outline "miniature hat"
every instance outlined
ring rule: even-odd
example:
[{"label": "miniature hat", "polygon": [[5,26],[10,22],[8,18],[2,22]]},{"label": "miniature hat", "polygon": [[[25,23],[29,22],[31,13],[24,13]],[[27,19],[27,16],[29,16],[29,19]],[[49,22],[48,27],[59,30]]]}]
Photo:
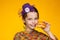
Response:
[{"label": "miniature hat", "polygon": [[32,7],[34,6],[32,6],[28,3],[27,3],[22,6],[23,11],[22,9],[22,15],[24,15],[26,13],[31,12],[36,10]]}]

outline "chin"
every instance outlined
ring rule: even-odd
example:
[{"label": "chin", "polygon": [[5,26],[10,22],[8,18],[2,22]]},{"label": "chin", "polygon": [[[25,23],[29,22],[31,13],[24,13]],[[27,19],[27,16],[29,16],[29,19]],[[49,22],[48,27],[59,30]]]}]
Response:
[{"label": "chin", "polygon": [[33,29],[36,27],[34,26],[32,27],[30,28]]}]

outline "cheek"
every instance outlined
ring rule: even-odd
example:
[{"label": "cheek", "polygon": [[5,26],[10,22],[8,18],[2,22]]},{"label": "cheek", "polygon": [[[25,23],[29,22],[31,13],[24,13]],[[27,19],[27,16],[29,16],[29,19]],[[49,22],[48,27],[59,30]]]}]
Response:
[{"label": "cheek", "polygon": [[30,23],[31,25],[32,21],[28,20],[24,22],[29,25]]},{"label": "cheek", "polygon": [[31,24],[33,22],[30,20],[28,20],[28,24]]},{"label": "cheek", "polygon": [[38,24],[38,20],[35,20],[35,24]]}]

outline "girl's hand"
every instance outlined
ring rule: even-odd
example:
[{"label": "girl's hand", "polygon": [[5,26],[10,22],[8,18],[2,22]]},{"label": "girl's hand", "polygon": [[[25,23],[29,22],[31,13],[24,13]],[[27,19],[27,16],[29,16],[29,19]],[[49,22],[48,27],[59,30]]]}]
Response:
[{"label": "girl's hand", "polygon": [[45,32],[50,32],[50,24],[49,23],[44,21],[43,23],[45,24],[45,28],[43,28]]},{"label": "girl's hand", "polygon": [[54,40],[58,40],[57,37],[52,34],[50,30],[50,24],[47,22],[43,21],[40,25],[39,23],[39,27],[40,27],[48,34],[50,38]]},{"label": "girl's hand", "polygon": [[43,22],[39,24],[39,28],[40,26],[45,32],[49,32],[50,30],[50,24],[47,22],[43,21]]}]

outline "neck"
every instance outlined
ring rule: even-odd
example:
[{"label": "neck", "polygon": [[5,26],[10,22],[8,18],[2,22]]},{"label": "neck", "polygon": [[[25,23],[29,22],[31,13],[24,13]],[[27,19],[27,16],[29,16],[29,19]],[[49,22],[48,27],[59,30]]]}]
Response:
[{"label": "neck", "polygon": [[25,32],[29,33],[33,31],[33,30],[26,26],[25,28]]}]

